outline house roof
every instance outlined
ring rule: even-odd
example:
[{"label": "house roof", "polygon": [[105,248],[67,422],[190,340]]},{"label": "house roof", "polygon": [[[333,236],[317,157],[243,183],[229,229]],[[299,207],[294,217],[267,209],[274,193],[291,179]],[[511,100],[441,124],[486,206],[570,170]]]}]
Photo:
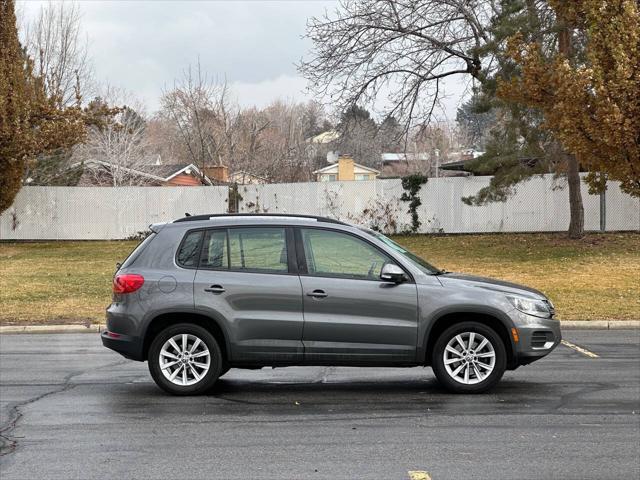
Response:
[{"label": "house roof", "polygon": [[134,170],[148,174],[150,174],[163,179],[167,181],[176,176],[190,169],[199,174],[200,170],[193,164],[182,164],[160,165],[150,164],[148,165],[139,165],[134,168]]},{"label": "house roof", "polygon": [[[477,158],[471,158],[469,159],[441,164],[439,168],[442,170],[457,171],[462,171],[470,173],[476,173],[476,171],[470,167]],[[539,159],[534,157],[523,157],[518,160],[521,164],[530,168],[535,166],[539,161]],[[491,175],[495,173],[495,172],[492,173],[488,172],[482,174]],[[494,167],[497,171],[498,166]]]},{"label": "house roof", "polygon": [[306,141],[310,143],[321,144],[326,144],[336,140],[340,137],[340,133],[334,130],[328,130],[317,135],[309,138]]},{"label": "house roof", "polygon": [[[202,177],[209,186],[214,183],[206,176],[202,176],[200,169],[196,165],[192,164],[184,164],[160,165],[154,164],[138,165],[133,168],[120,166],[120,168],[130,173],[154,180],[159,181],[167,182],[173,178],[183,173],[189,174],[193,173],[197,176]],[[110,162],[92,159],[83,163],[87,166],[98,165],[107,168],[114,166]],[[77,167],[81,163],[76,163],[72,167]]]},{"label": "house roof", "polygon": [[[337,173],[339,165],[338,163],[334,163],[327,166],[317,170],[313,172],[313,174],[332,173]],[[372,173],[379,174],[380,172],[378,170],[355,163],[354,164],[354,173]]]},{"label": "house roof", "polygon": [[459,171],[468,171],[465,166],[471,161],[475,159],[470,159],[466,160],[458,161],[442,164],[438,167],[442,170]]},{"label": "house roof", "polygon": [[411,161],[424,161],[429,160],[430,157],[428,153],[382,153],[381,158],[382,162],[388,162]]},{"label": "house roof", "polygon": [[250,177],[266,181],[268,180],[266,177],[260,176],[244,170],[238,170],[240,171],[235,171],[229,174],[230,178],[232,176],[237,176]]}]

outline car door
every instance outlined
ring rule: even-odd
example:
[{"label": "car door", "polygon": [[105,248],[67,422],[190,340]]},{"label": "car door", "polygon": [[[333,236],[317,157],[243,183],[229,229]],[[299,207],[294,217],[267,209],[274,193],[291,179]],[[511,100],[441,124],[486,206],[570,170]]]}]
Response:
[{"label": "car door", "polygon": [[296,231],[296,239],[299,255],[298,261],[303,289],[305,363],[361,364],[403,364],[415,362],[416,356],[418,307],[416,285],[410,280],[399,285],[382,281],[378,278],[383,265],[392,258],[372,244],[357,236],[346,232],[319,228],[301,228]]},{"label": "car door", "polygon": [[194,282],[194,298],[196,309],[216,318],[221,319],[229,339],[232,362],[269,365],[284,363],[298,363],[303,359],[302,333],[303,325],[301,285],[297,272],[290,271],[290,263],[296,265],[289,259],[294,257],[292,230],[285,227],[243,227],[207,230],[203,239],[200,263]]}]

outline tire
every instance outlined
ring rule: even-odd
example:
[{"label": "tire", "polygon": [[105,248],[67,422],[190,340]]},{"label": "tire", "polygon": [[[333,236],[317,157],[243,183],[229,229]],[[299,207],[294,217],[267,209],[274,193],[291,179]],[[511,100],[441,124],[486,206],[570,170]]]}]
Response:
[{"label": "tire", "polygon": [[230,367],[226,366],[224,366],[221,370],[219,377],[221,377],[227,373],[230,369]]},{"label": "tire", "polygon": [[[168,327],[160,332],[153,340],[150,346],[148,358],[149,371],[156,384],[165,391],[174,395],[199,395],[210,389],[218,379],[222,370],[223,360],[220,348],[216,340],[210,332],[200,326],[188,323],[182,323]],[[183,351],[182,342],[186,337],[186,347]]]},{"label": "tire", "polygon": [[[453,325],[443,332],[437,339],[433,349],[431,365],[435,375],[441,384],[449,391],[455,393],[482,393],[488,391],[498,383],[502,377],[506,368],[507,360],[505,345],[499,335],[492,329],[481,323],[470,321]],[[470,339],[473,347],[468,348]]]}]

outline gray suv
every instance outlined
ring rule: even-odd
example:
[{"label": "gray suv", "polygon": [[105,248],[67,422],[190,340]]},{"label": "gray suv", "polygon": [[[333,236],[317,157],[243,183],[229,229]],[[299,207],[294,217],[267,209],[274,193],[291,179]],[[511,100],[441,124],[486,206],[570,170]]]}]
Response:
[{"label": "gray suv", "polygon": [[152,232],[130,255],[116,272],[113,283],[113,301],[107,310],[107,330],[101,334],[103,344],[130,359],[148,362],[150,373],[159,387],[173,394],[186,395],[203,393],[231,368],[281,367],[296,365],[407,367],[430,365],[441,384],[453,393],[480,393],[494,386],[501,378],[505,370],[528,364],[550,353],[560,342],[561,334],[552,303],[539,291],[506,282],[442,271],[381,234],[327,218],[291,215],[198,215],[151,226]]}]

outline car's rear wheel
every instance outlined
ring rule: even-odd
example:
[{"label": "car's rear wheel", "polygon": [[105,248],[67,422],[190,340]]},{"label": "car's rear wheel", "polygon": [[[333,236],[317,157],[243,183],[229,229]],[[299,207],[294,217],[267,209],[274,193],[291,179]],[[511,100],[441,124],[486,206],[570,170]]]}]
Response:
[{"label": "car's rear wheel", "polygon": [[153,340],[150,347],[148,357],[149,369],[152,377],[158,386],[169,393],[177,395],[196,395],[204,392],[211,388],[220,375],[222,368],[222,358],[221,351],[217,342],[211,333],[198,325],[184,323],[168,327],[159,333]]},{"label": "car's rear wheel", "polygon": [[443,332],[436,341],[432,354],[432,367],[436,376],[443,386],[454,393],[482,393],[493,387],[502,377],[506,368],[507,359],[505,346],[499,335],[492,328],[477,322],[465,322],[454,325]]}]

